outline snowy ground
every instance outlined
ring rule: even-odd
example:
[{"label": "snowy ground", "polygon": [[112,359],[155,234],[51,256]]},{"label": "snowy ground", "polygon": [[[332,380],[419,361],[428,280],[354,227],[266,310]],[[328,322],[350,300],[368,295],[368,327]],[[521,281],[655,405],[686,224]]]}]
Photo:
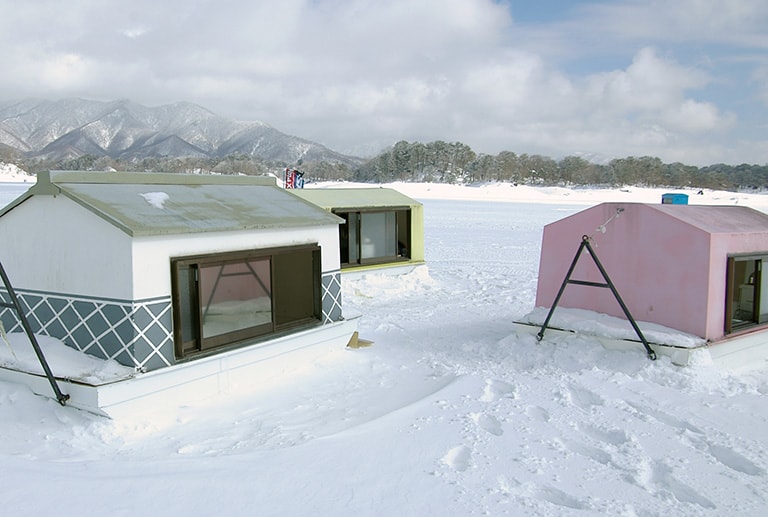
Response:
[{"label": "snowy ground", "polygon": [[[375,344],[358,350],[336,350],[261,389],[193,400],[184,406],[152,409],[107,420],[43,399],[16,385],[0,383],[0,501],[7,515],[279,515],[388,516],[545,515],[704,516],[768,515],[768,367],[733,373],[722,372],[704,359],[689,368],[675,367],[665,356],[651,363],[642,351],[608,351],[589,338],[548,334],[540,344],[533,335],[517,332],[512,322],[533,310],[542,226],[605,199],[660,201],[660,191],[572,191],[509,186],[455,187],[432,185],[396,185],[403,193],[424,201],[427,267],[400,278],[371,274],[343,283],[346,310],[362,313],[360,332]],[[766,197],[707,192],[702,196],[691,195],[691,203],[743,203],[765,210]],[[0,203],[7,202],[27,187],[7,186],[0,187]]]}]

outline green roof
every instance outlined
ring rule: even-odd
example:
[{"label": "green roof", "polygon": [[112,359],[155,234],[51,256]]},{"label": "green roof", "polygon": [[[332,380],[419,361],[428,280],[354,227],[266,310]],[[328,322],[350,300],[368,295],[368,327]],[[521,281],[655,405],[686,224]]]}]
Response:
[{"label": "green roof", "polygon": [[336,208],[347,208],[404,207],[421,206],[419,202],[395,190],[388,188],[323,188],[319,189],[299,189],[289,191],[300,197],[327,209]]},{"label": "green roof", "polygon": [[53,171],[38,174],[37,184],[0,211],[0,217],[33,196],[64,195],[132,236],[142,236],[263,229],[274,229],[339,224],[342,220],[313,204],[290,194],[277,186],[274,178],[267,177],[153,173]]}]

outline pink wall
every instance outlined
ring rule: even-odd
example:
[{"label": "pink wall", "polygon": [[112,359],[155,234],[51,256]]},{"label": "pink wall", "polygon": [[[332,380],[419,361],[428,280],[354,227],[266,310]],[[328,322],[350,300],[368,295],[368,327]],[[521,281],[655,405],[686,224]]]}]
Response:
[{"label": "pink wall", "polygon": [[707,338],[714,339],[724,336],[725,309],[723,305],[726,295],[727,255],[732,254],[744,254],[768,251],[768,227],[765,232],[731,233],[716,234],[712,236],[710,279],[709,301],[710,307],[707,329]]},{"label": "pink wall", "polygon": [[[710,337],[715,324],[708,326],[708,318],[719,312],[720,335],[722,335],[724,290],[715,303],[709,296],[716,297],[717,289],[711,289],[710,260],[713,255],[710,248],[710,234],[644,204],[624,203],[604,203],[545,226],[543,238],[536,301],[536,306],[551,307],[584,234],[591,237],[591,245],[630,311],[636,320],[652,322],[704,337]],[[610,290],[569,284],[558,306],[586,309],[621,317],[625,316]],[[571,279],[602,282],[602,277],[585,249]],[[597,230],[605,223],[605,232]],[[616,218],[617,209],[624,210]],[[724,271],[720,278],[725,279]]]}]

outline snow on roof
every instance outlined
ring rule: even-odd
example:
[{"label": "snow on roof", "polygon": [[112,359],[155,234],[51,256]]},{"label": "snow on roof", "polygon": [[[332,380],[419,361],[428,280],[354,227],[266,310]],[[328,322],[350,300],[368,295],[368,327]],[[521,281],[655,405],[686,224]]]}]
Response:
[{"label": "snow on roof", "polygon": [[292,190],[293,193],[300,197],[325,208],[356,208],[406,206],[418,206],[422,204],[392,188],[332,188]]},{"label": "snow on roof", "polygon": [[298,227],[339,224],[341,219],[277,187],[274,178],[260,177],[117,172],[113,173],[53,171],[38,174],[38,183],[0,212],[0,217],[33,196],[40,195],[66,196],[132,236],[141,236]]}]

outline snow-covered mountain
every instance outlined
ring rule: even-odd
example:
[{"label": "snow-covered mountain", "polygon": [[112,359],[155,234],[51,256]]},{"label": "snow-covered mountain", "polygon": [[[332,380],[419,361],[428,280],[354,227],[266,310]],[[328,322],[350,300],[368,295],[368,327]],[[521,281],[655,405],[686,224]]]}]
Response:
[{"label": "snow-covered mountain", "polygon": [[265,123],[232,121],[195,104],[182,102],[156,107],[148,107],[126,100],[104,102],[79,99],[68,99],[56,101],[28,99],[20,101],[0,102],[0,143],[24,153],[27,157],[56,160],[72,159],[85,155],[106,156],[116,159],[139,159],[147,157],[219,157],[234,154],[240,154],[293,164],[300,159],[306,161],[323,161],[353,165],[359,163],[360,159],[335,152],[319,144],[283,133]]}]

